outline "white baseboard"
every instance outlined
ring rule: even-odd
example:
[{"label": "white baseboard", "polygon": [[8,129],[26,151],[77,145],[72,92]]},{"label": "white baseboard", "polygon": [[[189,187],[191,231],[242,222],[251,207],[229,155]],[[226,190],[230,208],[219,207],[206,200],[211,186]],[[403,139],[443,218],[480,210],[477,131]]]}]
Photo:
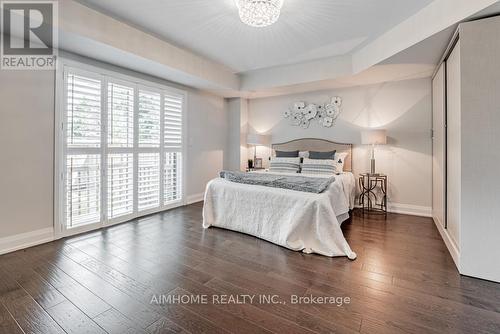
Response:
[{"label": "white baseboard", "polygon": [[[55,240],[56,238],[53,227],[42,229],[6,237],[0,238],[0,255],[27,248],[48,242]],[[204,199],[204,193],[201,193],[187,196],[186,201],[188,205],[191,204],[203,201]]]},{"label": "white baseboard", "polygon": [[441,223],[437,217],[433,217],[433,219],[438,230],[456,266],[459,272],[461,272],[460,267],[459,254],[460,256],[459,251],[457,247],[452,239],[448,233],[444,228],[442,223]]},{"label": "white baseboard", "polygon": [[405,204],[395,203],[388,203],[388,211],[392,213],[396,213],[410,215],[425,217],[432,217],[432,208],[430,207],[421,206]]},{"label": "white baseboard", "polygon": [[204,199],[204,193],[200,193],[196,194],[187,196],[186,200],[187,204],[187,205],[203,201]]},{"label": "white baseboard", "polygon": [[49,242],[54,240],[54,232],[53,227],[49,227],[51,228],[46,228],[29,232],[2,238],[0,238],[0,254],[4,254],[12,252],[18,250],[30,247],[44,243]]},{"label": "white baseboard", "polygon": [[[428,207],[412,205],[396,203],[388,203],[388,212],[393,213],[425,217],[432,217],[432,208]],[[356,204],[354,208],[361,208],[360,204]]]}]

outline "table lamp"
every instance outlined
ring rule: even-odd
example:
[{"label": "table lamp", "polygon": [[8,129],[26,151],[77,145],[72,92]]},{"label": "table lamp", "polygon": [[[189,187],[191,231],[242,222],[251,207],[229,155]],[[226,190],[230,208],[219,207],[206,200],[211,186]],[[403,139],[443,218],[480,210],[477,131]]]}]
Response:
[{"label": "table lamp", "polygon": [[264,146],[268,144],[268,140],[269,136],[258,134],[248,134],[247,137],[247,145],[254,146],[254,162],[255,164],[256,156],[257,146]]},{"label": "table lamp", "polygon": [[376,129],[374,130],[366,130],[361,133],[362,144],[368,145],[372,145],[371,158],[371,169],[370,174],[376,174],[375,167],[375,145],[385,145],[387,142],[386,130],[382,129]]}]

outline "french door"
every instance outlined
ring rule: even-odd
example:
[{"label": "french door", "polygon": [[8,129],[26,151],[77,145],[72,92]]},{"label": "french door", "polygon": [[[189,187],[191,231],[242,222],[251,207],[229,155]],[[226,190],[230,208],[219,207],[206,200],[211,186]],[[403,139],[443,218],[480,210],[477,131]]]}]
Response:
[{"label": "french door", "polygon": [[110,224],[121,222],[183,204],[183,123],[185,100],[185,92],[143,82],[138,83],[132,78],[123,79],[96,71],[83,70],[76,67],[64,66],[58,87],[61,100],[58,107],[58,120],[61,126],[57,141],[58,152],[57,156],[58,178],[57,192],[59,231],[62,236],[83,232]]}]

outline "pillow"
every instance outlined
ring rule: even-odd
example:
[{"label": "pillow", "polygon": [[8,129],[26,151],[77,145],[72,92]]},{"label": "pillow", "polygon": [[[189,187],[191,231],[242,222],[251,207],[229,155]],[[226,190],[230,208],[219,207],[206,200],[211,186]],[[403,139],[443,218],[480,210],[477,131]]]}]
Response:
[{"label": "pillow", "polygon": [[309,158],[309,151],[300,151],[299,153],[299,157],[304,158]]},{"label": "pillow", "polygon": [[334,159],[339,166],[338,167],[341,173],[344,169],[344,166],[345,160],[348,155],[348,153],[336,153]]},{"label": "pillow", "polygon": [[299,153],[300,161],[301,165],[303,162],[304,158],[309,158],[309,151],[300,151]]},{"label": "pillow", "polygon": [[320,159],[333,160],[335,156],[336,152],[336,150],[328,152],[323,152],[309,151],[309,158],[312,159]]},{"label": "pillow", "polygon": [[342,170],[336,160],[330,159],[305,159],[302,165],[301,174],[326,175],[331,175],[336,174],[342,172]]},{"label": "pillow", "polygon": [[276,157],[282,158],[286,158],[299,157],[299,151],[280,151],[276,150]]},{"label": "pillow", "polygon": [[274,157],[271,159],[269,171],[271,172],[286,173],[298,173],[300,168],[300,159],[302,159],[298,157],[290,158]]}]

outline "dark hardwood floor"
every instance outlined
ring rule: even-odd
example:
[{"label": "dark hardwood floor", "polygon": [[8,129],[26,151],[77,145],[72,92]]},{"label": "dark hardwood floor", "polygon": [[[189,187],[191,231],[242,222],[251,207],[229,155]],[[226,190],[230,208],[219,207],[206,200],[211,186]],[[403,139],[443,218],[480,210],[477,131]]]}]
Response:
[{"label": "dark hardwood floor", "polygon": [[[0,333],[287,333],[500,333],[500,284],[460,276],[431,219],[391,214],[386,221],[378,217],[364,218],[355,212],[354,217],[343,225],[344,234],[359,258],[352,262],[345,258],[331,258],[294,252],[250,236],[215,228],[203,230],[201,226],[202,202],[109,228],[0,256]],[[292,304],[291,295],[346,297],[344,305]],[[206,296],[208,303],[156,303],[162,295],[166,298],[176,296]],[[256,295],[252,303],[236,304],[214,304],[213,299],[221,301],[224,296]],[[259,303],[259,295],[277,295],[277,304]]]}]

